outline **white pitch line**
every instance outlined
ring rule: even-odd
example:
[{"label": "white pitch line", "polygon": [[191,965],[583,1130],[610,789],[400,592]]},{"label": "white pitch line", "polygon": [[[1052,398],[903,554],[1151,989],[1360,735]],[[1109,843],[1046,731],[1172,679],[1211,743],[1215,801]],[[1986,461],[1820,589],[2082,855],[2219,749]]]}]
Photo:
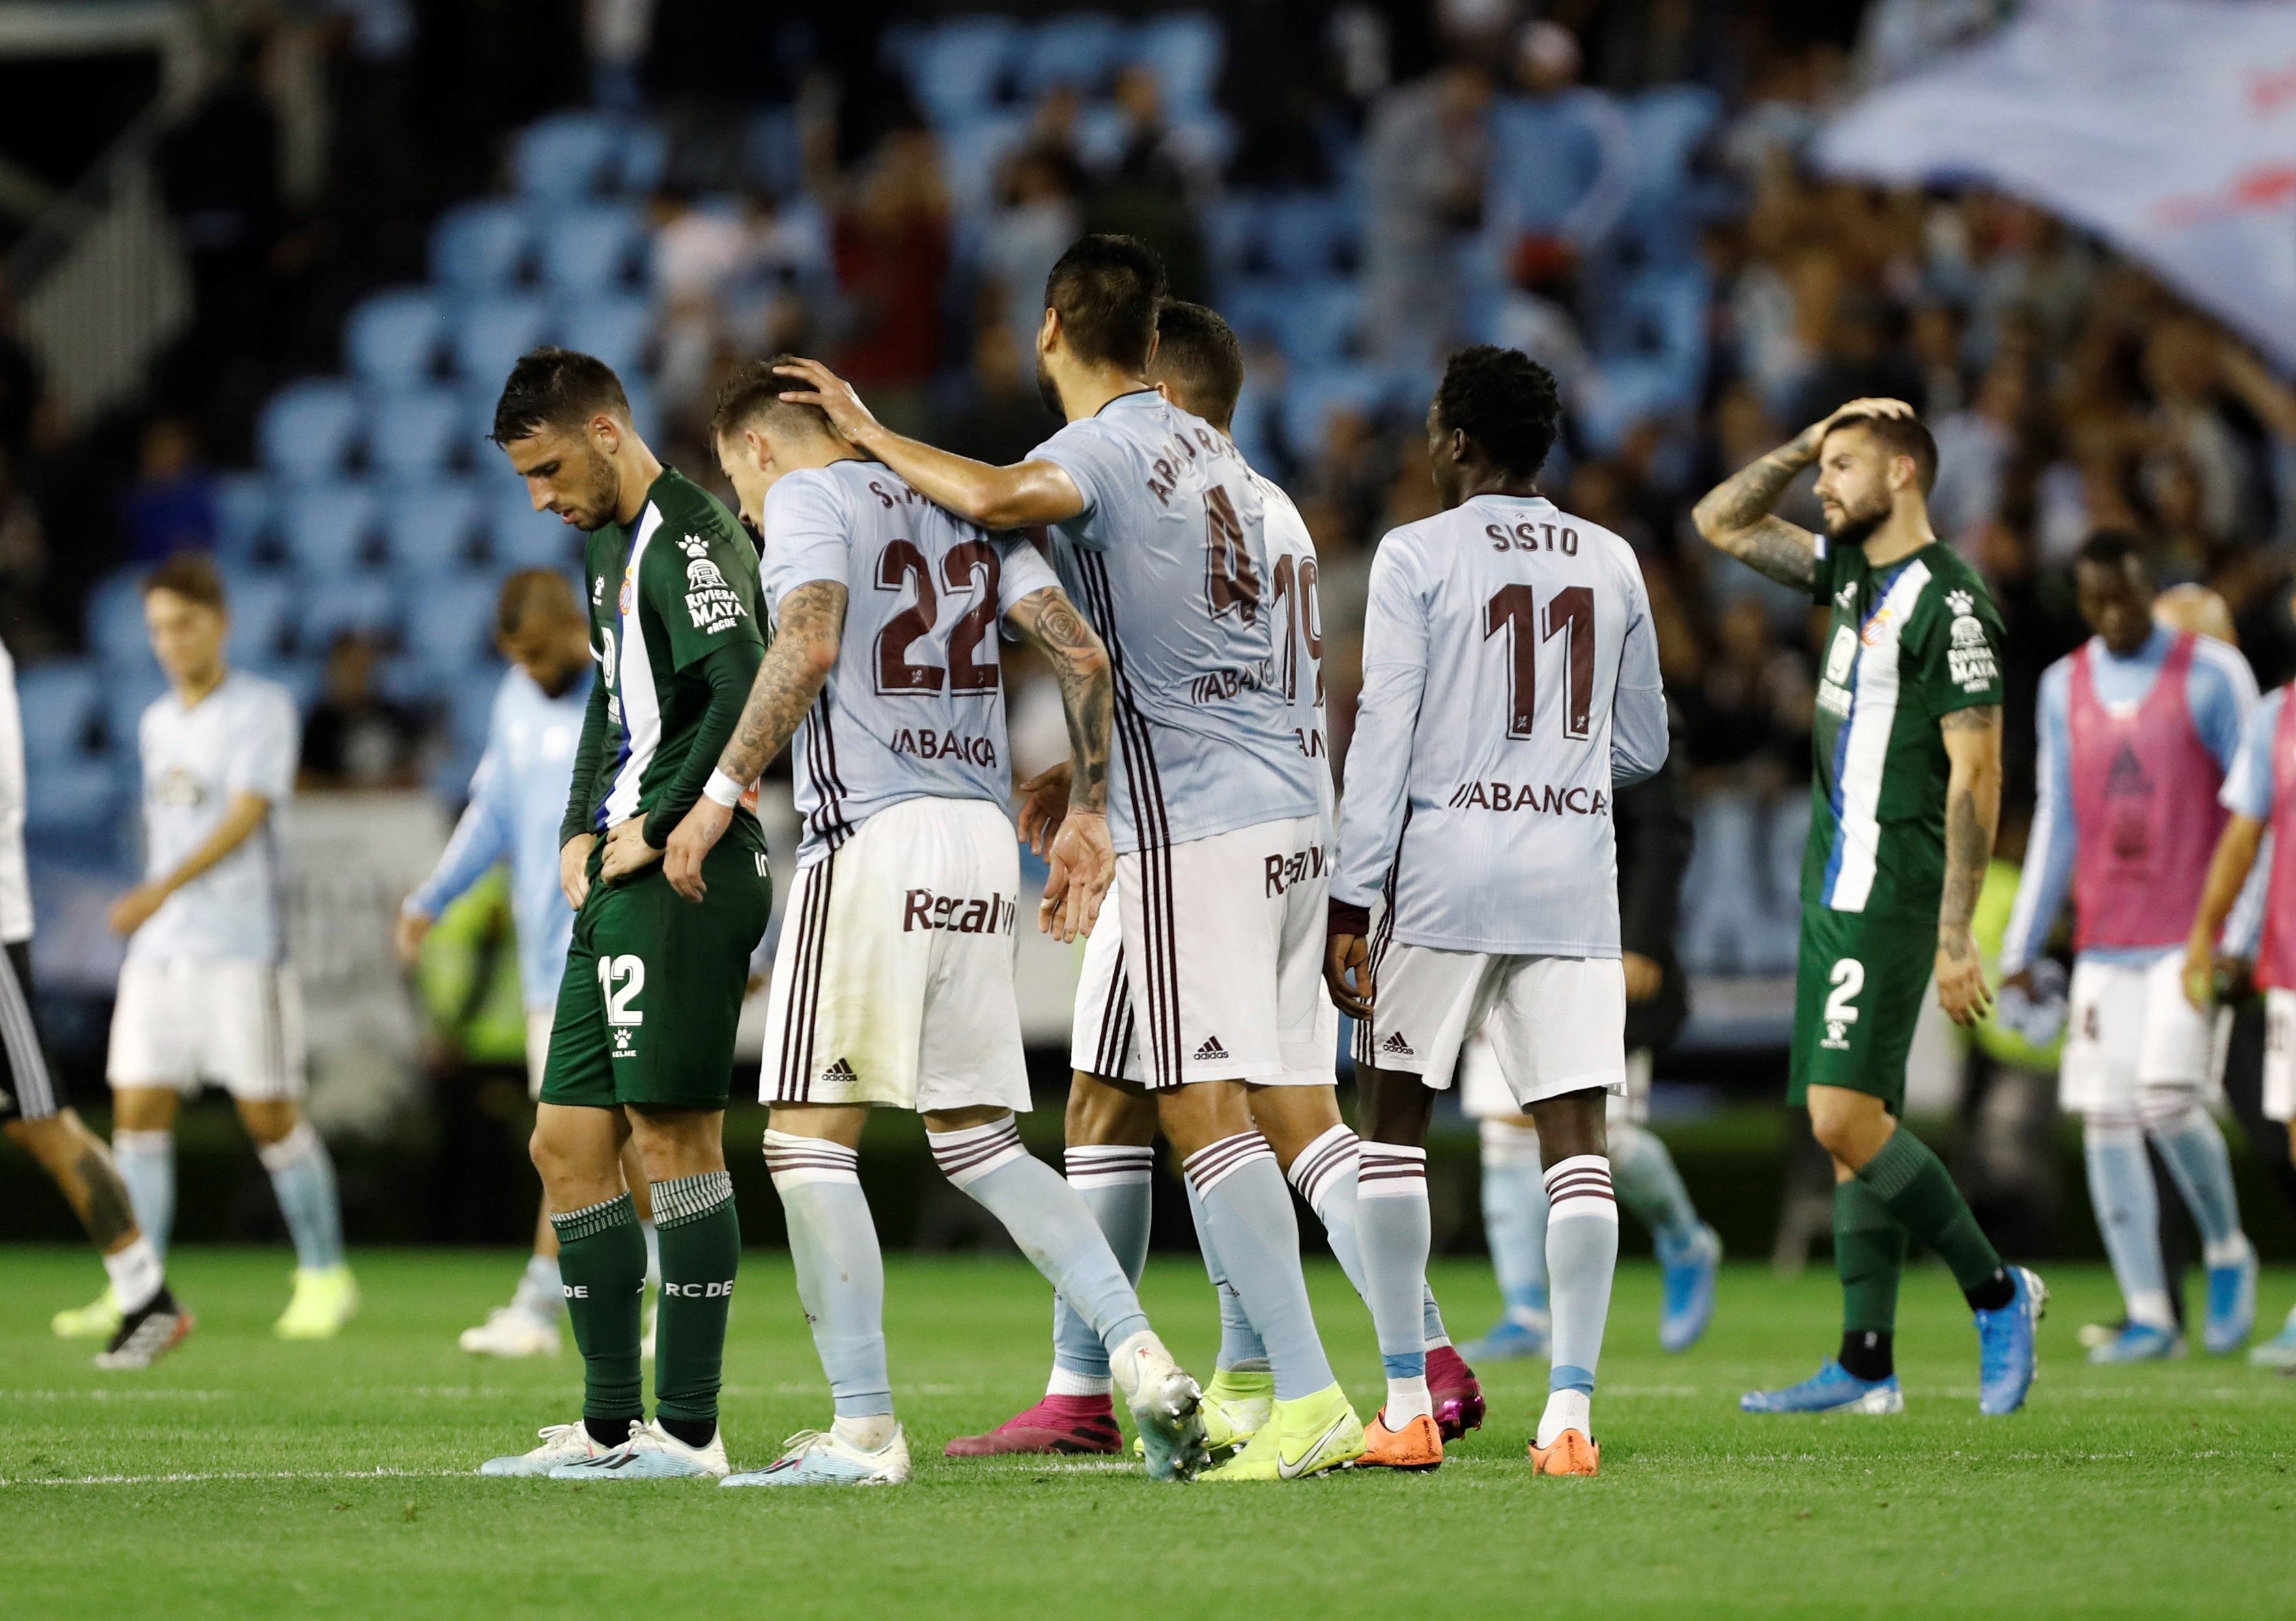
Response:
[{"label": "white pitch line", "polygon": [[0,1478],[0,1488],[28,1486],[140,1486],[250,1481],[348,1481],[354,1480],[477,1478],[475,1470],[422,1470],[386,1468],[355,1471],[242,1471],[178,1472],[145,1475],[119,1474],[48,1478]]},{"label": "white pitch line", "polygon": [[69,1400],[181,1402],[237,1400],[243,1393],[236,1391],[141,1388],[93,1388],[82,1389],[59,1389],[0,1390],[0,1401],[64,1401]]}]

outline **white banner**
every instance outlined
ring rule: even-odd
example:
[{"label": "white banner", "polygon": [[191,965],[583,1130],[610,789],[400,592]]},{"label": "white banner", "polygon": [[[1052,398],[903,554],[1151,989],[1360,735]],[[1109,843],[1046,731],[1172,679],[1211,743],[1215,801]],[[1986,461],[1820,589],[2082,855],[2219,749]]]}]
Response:
[{"label": "white banner", "polygon": [[2296,4],[2282,0],[2035,0],[2014,23],[1984,44],[1857,101],[1822,134],[1815,151],[1819,165],[1836,173],[1897,184],[1974,180],[2021,197],[2108,239],[2288,366],[2296,368]]}]

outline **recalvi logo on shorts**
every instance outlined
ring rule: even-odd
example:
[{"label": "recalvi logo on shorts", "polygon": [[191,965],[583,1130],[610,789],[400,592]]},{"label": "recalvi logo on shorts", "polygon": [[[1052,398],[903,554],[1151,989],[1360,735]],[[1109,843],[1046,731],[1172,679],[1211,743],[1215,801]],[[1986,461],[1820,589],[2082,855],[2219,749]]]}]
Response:
[{"label": "recalvi logo on shorts", "polygon": [[1012,934],[1017,910],[1016,902],[1008,896],[969,897],[937,896],[928,888],[907,889],[904,897],[903,933],[918,929],[951,931],[962,934]]}]

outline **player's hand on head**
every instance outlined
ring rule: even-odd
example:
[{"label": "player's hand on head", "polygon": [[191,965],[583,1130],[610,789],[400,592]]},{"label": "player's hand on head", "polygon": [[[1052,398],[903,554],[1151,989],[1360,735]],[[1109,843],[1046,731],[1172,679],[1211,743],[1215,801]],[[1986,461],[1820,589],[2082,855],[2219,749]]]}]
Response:
[{"label": "player's hand on head", "polygon": [[1066,944],[1091,932],[1107,892],[1114,880],[1115,863],[1112,843],[1103,814],[1079,812],[1063,817],[1046,853],[1051,871],[1039,912],[1039,929]]},{"label": "player's hand on head", "polygon": [[571,908],[578,911],[586,900],[589,887],[587,863],[594,840],[594,835],[586,832],[567,839],[561,848],[560,872],[562,891]]},{"label": "player's hand on head", "polygon": [[706,884],[701,875],[702,864],[733,820],[733,809],[704,796],[695,803],[673,832],[662,856],[665,872],[673,888],[688,901],[701,902],[706,897]]},{"label": "player's hand on head", "polygon": [[1046,770],[1022,781],[1017,785],[1022,798],[1017,822],[1019,836],[1037,856],[1050,858],[1050,841],[1067,815],[1072,781],[1073,761],[1064,760]]},{"label": "player's hand on head", "polygon": [[878,426],[876,420],[853,387],[817,360],[795,358],[775,369],[787,382],[781,397],[790,402],[814,405],[824,411],[838,431],[849,440],[857,442]]},{"label": "player's hand on head", "polygon": [[1368,961],[1368,941],[1362,936],[1335,934],[1328,936],[1324,975],[1328,992],[1336,1008],[1358,1020],[1371,1018],[1374,989]]},{"label": "player's hand on head", "polygon": [[609,829],[605,853],[601,864],[601,877],[607,881],[617,881],[636,874],[661,858],[662,851],[647,843],[644,833],[644,818],[640,815],[627,819]]}]

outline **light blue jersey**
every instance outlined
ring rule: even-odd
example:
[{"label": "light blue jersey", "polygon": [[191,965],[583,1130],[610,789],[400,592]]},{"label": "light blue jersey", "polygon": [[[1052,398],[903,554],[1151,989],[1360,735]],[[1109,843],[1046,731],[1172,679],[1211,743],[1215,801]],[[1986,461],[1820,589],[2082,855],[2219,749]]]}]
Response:
[{"label": "light blue jersey", "polygon": [[522,992],[529,1009],[553,1006],[562,978],[573,919],[560,888],[559,837],[592,678],[586,668],[566,692],[553,699],[522,669],[512,667],[498,688],[490,717],[487,746],[472,782],[469,803],[433,872],[406,903],[407,909],[435,917],[499,861],[508,858]]},{"label": "light blue jersey", "polygon": [[[2005,977],[2022,971],[2043,953],[2072,886],[2080,833],[2075,817],[2070,738],[2071,683],[2075,653],[2054,662],[2042,676],[2038,702],[2037,802],[2021,880],[2003,947],[1999,969]],[[2254,679],[2242,654],[2224,643],[2197,637],[2185,688],[2187,708],[2200,741],[2226,772],[2231,770],[2259,701]],[[2156,625],[2145,643],[2126,659],[2114,655],[2098,637],[2087,643],[2097,700],[2116,711],[2143,706],[2178,635],[2175,631]],[[2082,957],[2106,964],[2145,964],[2178,947],[2121,946],[2091,948]]]},{"label": "light blue jersey", "polygon": [[1009,754],[996,630],[1002,616],[1029,594],[1059,585],[1053,569],[1023,537],[986,531],[931,503],[881,463],[850,460],[783,476],[766,495],[760,577],[768,610],[777,619],[785,595],[807,583],[832,580],[849,592],[839,661],[791,744],[796,800],[805,832],[798,864],[808,867],[835,848],[871,815],[902,801],[922,798],[979,798],[1004,806],[1010,797]]},{"label": "light blue jersey", "polygon": [[1277,620],[1277,677],[1287,703],[1291,732],[1300,752],[1313,763],[1316,791],[1328,827],[1335,798],[1330,764],[1322,663],[1323,640],[1318,592],[1319,561],[1313,538],[1289,495],[1272,481],[1254,472],[1253,480],[1265,503],[1265,530],[1270,560],[1270,594]]},{"label": "light blue jersey", "polygon": [[2267,824],[2249,879],[2225,923],[2221,947],[2227,954],[2253,958],[2260,943],[2269,876],[2274,860],[2274,835],[2270,829],[2275,806],[2274,754],[2280,718],[2290,688],[2283,685],[2258,701],[2242,740],[2241,747],[2219,793],[2219,803],[2233,814]]},{"label": "light blue jersey", "polygon": [[1262,490],[1231,441],[1201,420],[1144,389],[1111,400],[1095,417],[1070,423],[1031,453],[1067,471],[1085,500],[1081,514],[1053,528],[1053,558],[1062,582],[1107,646],[1116,694],[1110,800],[1111,837],[1119,853],[1178,844],[1246,827],[1317,814],[1316,763],[1301,750],[1283,692]]}]

